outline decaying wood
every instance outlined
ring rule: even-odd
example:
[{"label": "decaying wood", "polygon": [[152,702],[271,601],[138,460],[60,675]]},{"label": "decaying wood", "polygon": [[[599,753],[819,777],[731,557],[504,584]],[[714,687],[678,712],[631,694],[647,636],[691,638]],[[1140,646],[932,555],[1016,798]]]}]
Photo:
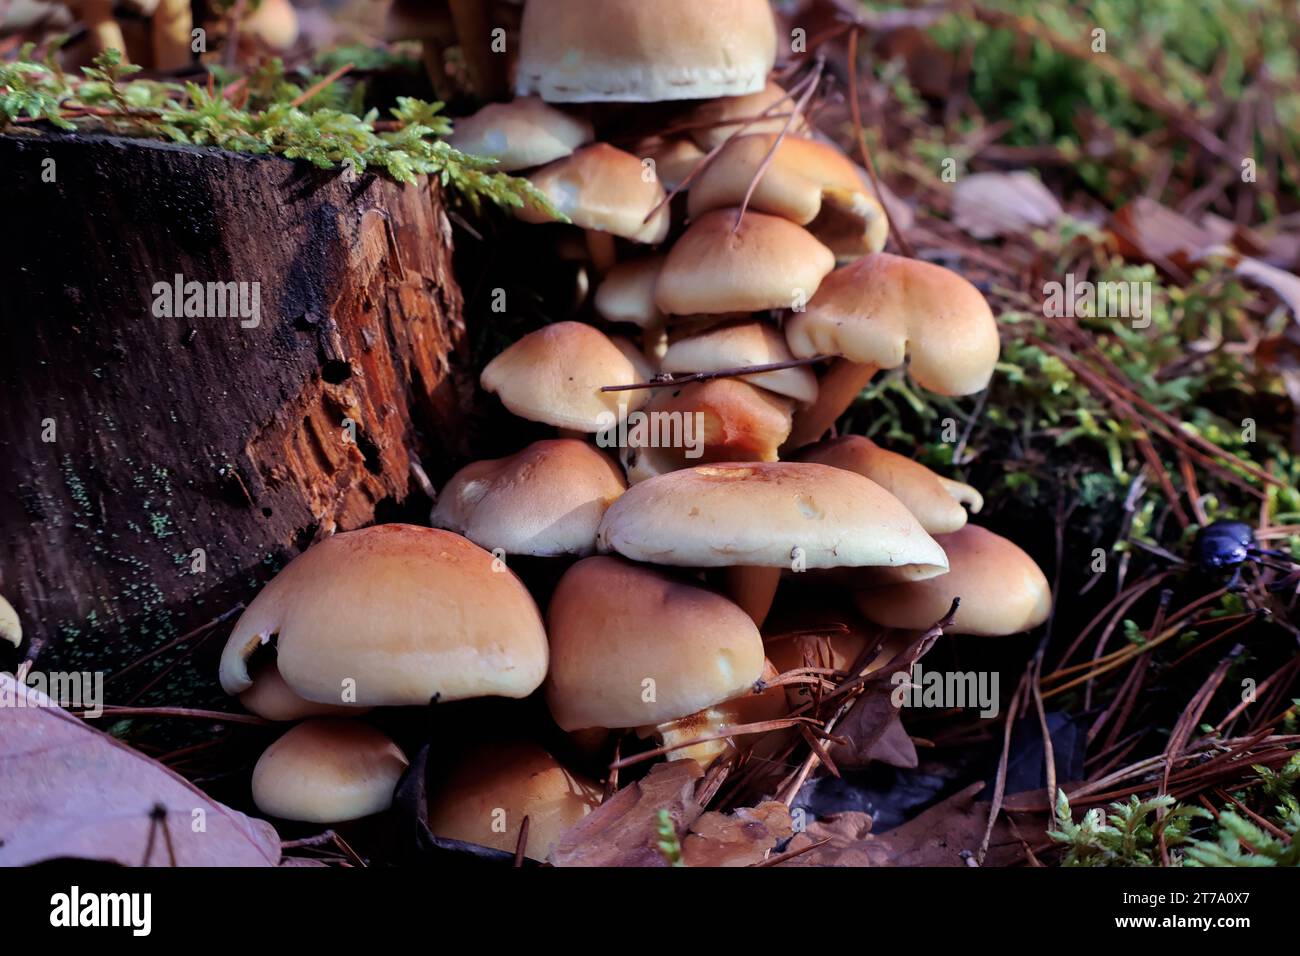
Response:
[{"label": "decaying wood", "polygon": [[[373,520],[377,506],[407,498],[413,452],[438,474],[460,451],[459,413],[467,384],[459,364],[464,333],[460,294],[452,278],[450,228],[436,189],[318,171],[299,163],[105,137],[57,136],[25,139],[0,136],[0,170],[7,183],[0,243],[0,382],[7,411],[0,425],[0,591],[17,607],[39,666],[113,668],[203,623],[243,599],[322,530],[348,530]],[[238,316],[160,317],[155,286],[179,275],[186,281],[258,283],[261,322]]]}]

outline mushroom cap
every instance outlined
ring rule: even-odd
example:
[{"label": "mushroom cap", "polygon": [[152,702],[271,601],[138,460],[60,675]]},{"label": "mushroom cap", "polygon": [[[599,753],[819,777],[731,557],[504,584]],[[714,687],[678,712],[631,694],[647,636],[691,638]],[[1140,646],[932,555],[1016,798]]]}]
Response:
[{"label": "mushroom cap", "polygon": [[[605,232],[640,243],[657,244],[666,238],[670,223],[670,212],[663,187],[658,178],[638,157],[605,143],[594,143],[548,165],[528,176],[533,185],[547,196],[556,209],[582,228]],[[528,222],[537,223],[550,221],[550,216],[534,206],[527,204],[516,211],[518,217]]]},{"label": "mushroom cap", "polygon": [[537,744],[522,742],[481,744],[462,756],[429,799],[428,824],[435,836],[464,841],[508,852],[516,851],[521,823],[526,816],[530,822],[524,855],[534,860],[545,860],[557,839],[599,804],[602,790],[593,782],[570,772]]},{"label": "mushroom cap", "polygon": [[321,703],[305,699],[296,693],[284,680],[274,662],[268,662],[264,665],[254,669],[252,686],[239,695],[241,705],[250,712],[265,719],[275,721],[296,721],[311,717],[352,717],[365,713],[371,708],[340,703]]},{"label": "mushroom cap", "polygon": [[691,139],[684,137],[652,137],[639,143],[634,151],[638,155],[654,161],[656,174],[667,190],[676,189],[704,158],[705,154]]},{"label": "mushroom cap", "polygon": [[[676,340],[670,344],[661,363],[663,370],[673,372],[709,372],[738,367],[785,362],[793,359],[783,334],[770,323],[753,320],[718,325],[696,335]],[[804,365],[791,368],[738,377],[743,381],[801,402],[813,402],[817,395],[817,379],[811,369]]]},{"label": "mushroom cap", "polygon": [[743,565],[791,567],[798,548],[805,568],[886,566],[914,578],[942,574],[949,566],[942,550],[898,500],[869,479],[855,473],[812,463],[771,462],[703,465],[658,476],[633,486],[604,514],[597,537],[597,549],[652,563],[701,567]]},{"label": "mushroom cap", "polygon": [[803,312],[792,313],[785,326],[787,340],[795,356],[838,355],[854,362],[885,368],[899,367],[910,355],[909,374],[920,386],[943,395],[963,395],[981,391],[990,381],[1000,350],[997,325],[986,299],[967,279],[934,263],[874,252],[828,275]]},{"label": "mushroom cap", "polygon": [[929,580],[893,584],[859,591],[854,598],[860,610],[869,620],[893,628],[926,629],[945,616],[955,597],[962,599],[949,633],[994,636],[1022,633],[1044,622],[1051,613],[1051,588],[1040,567],[1021,549],[1008,539],[969,523],[956,532],[935,536],[949,556],[950,573]]},{"label": "mushroom cap", "polygon": [[627,359],[633,364],[638,380],[642,382],[647,382],[658,372],[657,362],[647,356],[643,348],[624,336],[612,335],[609,339]]},{"label": "mushroom cap", "polygon": [[547,612],[553,659],[546,687],[546,700],[559,727],[570,731],[596,727],[619,728],[658,724],[683,717],[743,693],[761,676],[764,660],[761,636],[747,613],[721,595],[658,570],[611,557],[591,557],[576,563],[559,581]]},{"label": "mushroom cap", "polygon": [[336,718],[315,718],[296,725],[269,746],[256,763],[252,776],[252,796],[260,811],[281,819],[328,824],[358,819],[388,809],[396,784],[409,763],[398,746],[384,734],[367,724]]},{"label": "mushroom cap", "polygon": [[264,43],[273,49],[279,51],[287,50],[295,43],[299,35],[299,22],[296,10],[289,0],[262,0],[261,4],[242,23],[241,30],[256,36]]},{"label": "mushroom cap", "polygon": [[239,619],[223,651],[220,668],[221,686],[230,694],[243,692],[253,684],[247,667],[250,655],[277,633],[277,668],[295,694],[320,703],[338,703],[344,688],[354,688],[356,705],[424,705],[436,698],[445,701],[484,696],[525,697],[541,684],[548,666],[546,637],[538,608],[522,583],[482,548],[451,532],[403,524],[387,524],[333,535],[297,556],[263,588]]},{"label": "mushroom cap", "polygon": [[[841,259],[850,259],[883,248],[888,234],[888,222],[882,207],[863,185],[856,166],[833,145],[813,139],[786,136],[776,148],[770,164],[753,189],[748,208],[777,215],[804,226]],[[739,205],[744,199],[778,136],[772,132],[738,136],[729,141],[691,184],[688,203],[689,214],[694,218],[709,210]]]},{"label": "mushroom cap", "polygon": [[593,554],[597,526],[608,505],[626,490],[626,483],[620,470],[610,459],[584,441],[573,439],[537,441],[512,456],[470,463],[455,474],[439,494],[430,523],[459,533],[488,550],[499,548],[507,553],[540,556]]},{"label": "mushroom cap", "polygon": [[0,640],[5,640],[17,647],[21,644],[23,633],[21,622],[16,611],[6,598],[0,595]]},{"label": "mushroom cap", "polygon": [[967,524],[968,515],[963,503],[976,513],[982,508],[983,498],[977,490],[966,484],[943,478],[918,462],[881,447],[869,439],[856,435],[846,435],[805,447],[798,455],[799,460],[819,463],[855,472],[873,480],[900,500],[930,534],[951,533]]},{"label": "mushroom cap", "polygon": [[663,318],[654,301],[654,289],[664,262],[664,256],[657,255],[619,262],[610,269],[597,288],[593,303],[598,314],[607,321],[631,323],[643,328],[656,323]]},{"label": "mushroom cap", "polygon": [[552,324],[525,335],[494,358],[481,372],[480,384],[487,392],[497,394],[507,409],[520,417],[580,432],[599,432],[618,420],[621,405],[636,409],[647,399],[643,391],[601,392],[602,386],[634,384],[640,381],[637,369],[609,338],[593,327],[578,322],[566,321]]},{"label": "mushroom cap", "polygon": [[738,229],[733,232],[737,209],[721,209],[708,212],[693,221],[669,251],[655,288],[656,303],[660,311],[671,314],[710,314],[790,308],[812,298],[824,278],[834,269],[834,254],[801,227],[785,219],[759,212],[746,211]]},{"label": "mushroom cap", "polygon": [[511,172],[543,165],[570,155],[580,146],[591,141],[594,134],[590,122],[567,114],[534,97],[526,97],[503,103],[488,104],[472,115],[455,121],[454,131],[447,141],[454,147],[467,153],[497,159],[496,170]]},{"label": "mushroom cap", "polygon": [[[719,146],[734,134],[780,133],[784,127],[789,113],[797,108],[796,98],[789,96],[784,88],[769,80],[762,89],[749,94],[712,99],[698,106],[687,118],[691,126],[691,137],[701,149],[707,151]],[[806,121],[800,112],[791,122],[787,134],[804,135],[809,131]],[[748,121],[770,110],[764,119]]]},{"label": "mushroom cap", "polygon": [[[639,416],[629,416],[628,446],[621,452],[631,482],[636,482],[690,465],[718,461],[776,461],[779,448],[792,430],[792,402],[780,396],[735,379],[717,379],[657,390],[644,409],[648,426],[637,445],[638,433],[633,427]],[[680,436],[662,424],[681,422]]]},{"label": "mushroom cap", "polygon": [[520,52],[515,84],[518,95],[535,93],[550,102],[651,102],[742,95],[760,90],[776,59],[776,27],[768,0],[714,0],[706,5],[695,0],[659,0],[655,4],[636,0],[528,0],[520,29]]}]

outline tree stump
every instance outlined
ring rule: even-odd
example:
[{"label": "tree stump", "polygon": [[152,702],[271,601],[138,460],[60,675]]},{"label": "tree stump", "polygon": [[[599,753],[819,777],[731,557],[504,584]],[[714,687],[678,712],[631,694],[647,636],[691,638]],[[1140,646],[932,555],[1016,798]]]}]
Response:
[{"label": "tree stump", "polygon": [[324,526],[345,530],[367,524],[384,503],[404,501],[413,488],[411,464],[418,455],[437,473],[461,453],[460,411],[467,396],[460,293],[451,275],[451,230],[436,186],[402,186],[376,176],[346,177],[289,161],[100,136],[0,137],[0,168],[7,180],[0,244],[0,382],[7,412],[0,426],[0,590],[18,610],[38,668],[112,670],[245,602]]}]

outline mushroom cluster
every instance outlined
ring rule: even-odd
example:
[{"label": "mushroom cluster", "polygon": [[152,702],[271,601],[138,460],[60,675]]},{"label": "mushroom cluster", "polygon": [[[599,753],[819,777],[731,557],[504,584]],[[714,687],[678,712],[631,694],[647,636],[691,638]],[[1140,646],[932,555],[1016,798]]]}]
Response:
[{"label": "mushroom cluster", "polygon": [[[988,385],[999,351],[998,328],[984,296],[958,273],[884,251],[889,219],[861,169],[815,132],[799,97],[771,80],[779,42],[768,0],[528,0],[521,20],[514,100],[490,104],[457,124],[453,143],[528,177],[566,221],[593,291],[569,314],[513,342],[482,369],[481,387],[546,436],[506,457],[467,464],[440,489],[429,527],[386,525],[337,534],[306,550],[258,594],[232,633],[221,663],[222,686],[269,720],[303,720],[263,755],[253,794],[266,812],[296,820],[345,820],[382,807],[406,758],[378,731],[350,726],[364,709],[539,694],[554,726],[471,748],[430,796],[429,826],[440,836],[514,850],[524,816],[530,820],[525,852],[534,858],[599,801],[596,785],[542,749],[547,732],[587,754],[631,746],[706,764],[760,752],[808,697],[807,682],[776,680],[781,672],[859,673],[960,604],[949,634],[1016,635],[1045,621],[1051,592],[1036,563],[1010,541],[967,522],[984,504],[978,491],[859,436],[825,437],[878,370],[905,370],[921,388],[947,396],[971,395]],[[869,626],[810,640],[764,626],[779,588],[799,607],[805,581],[843,590]],[[642,113],[659,131],[603,142],[603,129],[628,130]],[[532,593],[514,566],[555,569]],[[525,224],[553,222],[550,210],[519,209]]]}]

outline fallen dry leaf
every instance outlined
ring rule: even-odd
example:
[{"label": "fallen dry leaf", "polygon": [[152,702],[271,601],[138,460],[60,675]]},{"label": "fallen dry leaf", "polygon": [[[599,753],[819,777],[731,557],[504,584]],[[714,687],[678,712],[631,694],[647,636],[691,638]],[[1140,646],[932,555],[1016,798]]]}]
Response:
[{"label": "fallen dry leaf", "polygon": [[556,866],[633,866],[652,867],[669,865],[658,847],[659,810],[666,810],[677,832],[683,834],[700,815],[703,809],[695,802],[695,786],[703,772],[694,760],[678,760],[655,765],[645,777],[617,792],[581,821],[565,832],[553,846],[549,861]]},{"label": "fallen dry leaf", "polygon": [[729,814],[714,812],[705,813],[696,820],[682,843],[683,862],[689,867],[725,867],[748,866],[761,862],[769,850],[793,834],[793,825],[788,808],[781,802],[767,801],[753,808],[740,808]]},{"label": "fallen dry leaf", "polygon": [[[829,842],[780,864],[784,866],[969,866],[965,854],[974,854],[978,851],[988,819],[989,804],[976,799],[985,784],[976,782],[898,827],[878,835],[868,833],[869,817],[863,828],[863,814],[840,814],[813,823],[791,840],[786,852],[801,849],[829,838]],[[984,866],[1004,866],[1019,862],[1023,846],[1005,822],[1000,818],[993,831]],[[858,826],[860,835],[853,835],[852,826]],[[839,820],[851,816],[847,825]]]},{"label": "fallen dry leaf", "polygon": [[956,225],[974,238],[985,239],[1024,235],[1035,229],[1049,227],[1060,219],[1064,211],[1054,195],[1032,174],[1023,171],[1006,173],[978,173],[964,177],[957,182],[953,195],[953,219]]},{"label": "fallen dry leaf", "polygon": [[[4,796],[0,801],[0,866],[21,866],[57,858],[93,859],[131,866],[181,866],[276,866],[280,861],[280,841],[273,826],[218,803],[171,770],[79,720],[7,673],[0,676],[0,779]],[[166,810],[162,822],[154,819],[157,806]]]}]

